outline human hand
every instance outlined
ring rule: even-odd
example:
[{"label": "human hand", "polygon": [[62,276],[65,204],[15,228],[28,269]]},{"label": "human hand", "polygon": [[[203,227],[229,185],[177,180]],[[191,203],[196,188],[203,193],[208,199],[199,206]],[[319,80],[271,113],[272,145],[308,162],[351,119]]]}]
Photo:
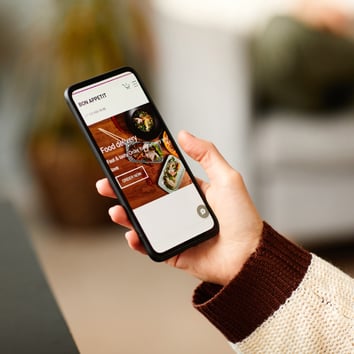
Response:
[{"label": "human hand", "polygon": [[343,6],[332,0],[300,0],[294,10],[294,16],[301,21],[316,29],[327,31],[339,35],[344,36],[349,35],[352,28],[352,18],[349,13]]},{"label": "human hand", "polygon": [[[263,223],[252,202],[240,174],[227,163],[212,143],[197,138],[182,130],[178,136],[178,140],[181,147],[191,158],[200,163],[209,178],[209,183],[199,180],[201,188],[218,219],[220,226],[220,231],[218,235],[193,247],[188,249],[180,254],[167,260],[166,263],[174,267],[184,270],[202,280],[221,285],[225,285],[239,272],[246,261],[258,246],[263,228]],[[123,207],[117,204],[108,211],[114,222],[130,229],[126,234],[126,238],[131,248],[145,254],[145,250],[131,224]],[[115,195],[107,179],[97,181],[96,188],[101,195],[115,198]]]}]

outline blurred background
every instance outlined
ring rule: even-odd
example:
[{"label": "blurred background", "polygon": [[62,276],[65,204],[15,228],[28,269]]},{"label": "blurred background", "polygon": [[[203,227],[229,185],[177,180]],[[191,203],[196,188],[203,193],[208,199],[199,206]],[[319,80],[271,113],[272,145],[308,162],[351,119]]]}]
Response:
[{"label": "blurred background", "polygon": [[[175,134],[183,128],[214,142],[233,166],[241,172],[262,216],[279,231],[335,263],[353,275],[354,190],[354,0],[283,0],[279,1],[181,0],[111,0],[0,0],[0,199],[10,201],[18,211],[28,230],[47,277],[79,348],[82,353],[136,353],[141,352],[170,353],[181,352],[226,353],[230,351],[222,336],[190,306],[190,298],[196,281],[172,269],[158,265],[130,251],[125,243],[123,229],[110,223],[106,210],[113,202],[95,194],[94,182],[103,175],[63,101],[63,91],[70,84],[123,65],[134,66],[144,79],[162,114]],[[205,176],[198,166],[190,162],[197,175]]]}]

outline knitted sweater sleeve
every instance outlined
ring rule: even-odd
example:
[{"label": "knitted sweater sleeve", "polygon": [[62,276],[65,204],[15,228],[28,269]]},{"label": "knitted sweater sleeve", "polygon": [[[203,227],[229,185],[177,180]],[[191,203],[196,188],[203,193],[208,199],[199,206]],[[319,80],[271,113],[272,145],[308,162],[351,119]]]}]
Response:
[{"label": "knitted sweater sleeve", "polygon": [[227,338],[236,352],[249,353],[292,353],[296,352],[307,353],[348,353],[353,351],[354,287],[353,279],[323,260],[311,254],[284,238],[265,223],[261,243],[257,250],[246,263],[240,273],[225,287],[204,282],[195,290],[193,301],[195,308],[208,318]]}]

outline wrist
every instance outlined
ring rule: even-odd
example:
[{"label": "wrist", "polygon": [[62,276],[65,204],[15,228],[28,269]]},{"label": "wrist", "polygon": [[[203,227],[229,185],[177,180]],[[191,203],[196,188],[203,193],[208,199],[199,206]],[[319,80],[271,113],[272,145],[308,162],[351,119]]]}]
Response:
[{"label": "wrist", "polygon": [[262,219],[256,225],[252,225],[252,233],[246,233],[239,238],[243,241],[235,243],[234,250],[232,257],[230,261],[225,267],[227,270],[223,278],[221,278],[218,284],[225,286],[241,272],[244,266],[247,262],[257,250],[259,247],[261,242],[264,229]]},{"label": "wrist", "polygon": [[263,236],[258,248],[248,260],[240,272],[225,286],[208,283],[203,283],[196,289],[193,300],[194,306],[212,322],[230,341],[235,343],[245,338],[284,304],[301,282],[311,261],[311,254],[287,240],[276,232],[268,225],[264,224]]}]

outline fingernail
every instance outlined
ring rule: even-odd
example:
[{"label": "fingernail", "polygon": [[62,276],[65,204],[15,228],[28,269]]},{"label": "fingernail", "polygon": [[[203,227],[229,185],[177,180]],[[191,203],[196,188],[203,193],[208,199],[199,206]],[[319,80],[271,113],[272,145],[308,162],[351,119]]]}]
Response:
[{"label": "fingernail", "polygon": [[184,130],[183,130],[180,132],[191,137],[195,137],[195,135],[194,135],[188,131]]}]

